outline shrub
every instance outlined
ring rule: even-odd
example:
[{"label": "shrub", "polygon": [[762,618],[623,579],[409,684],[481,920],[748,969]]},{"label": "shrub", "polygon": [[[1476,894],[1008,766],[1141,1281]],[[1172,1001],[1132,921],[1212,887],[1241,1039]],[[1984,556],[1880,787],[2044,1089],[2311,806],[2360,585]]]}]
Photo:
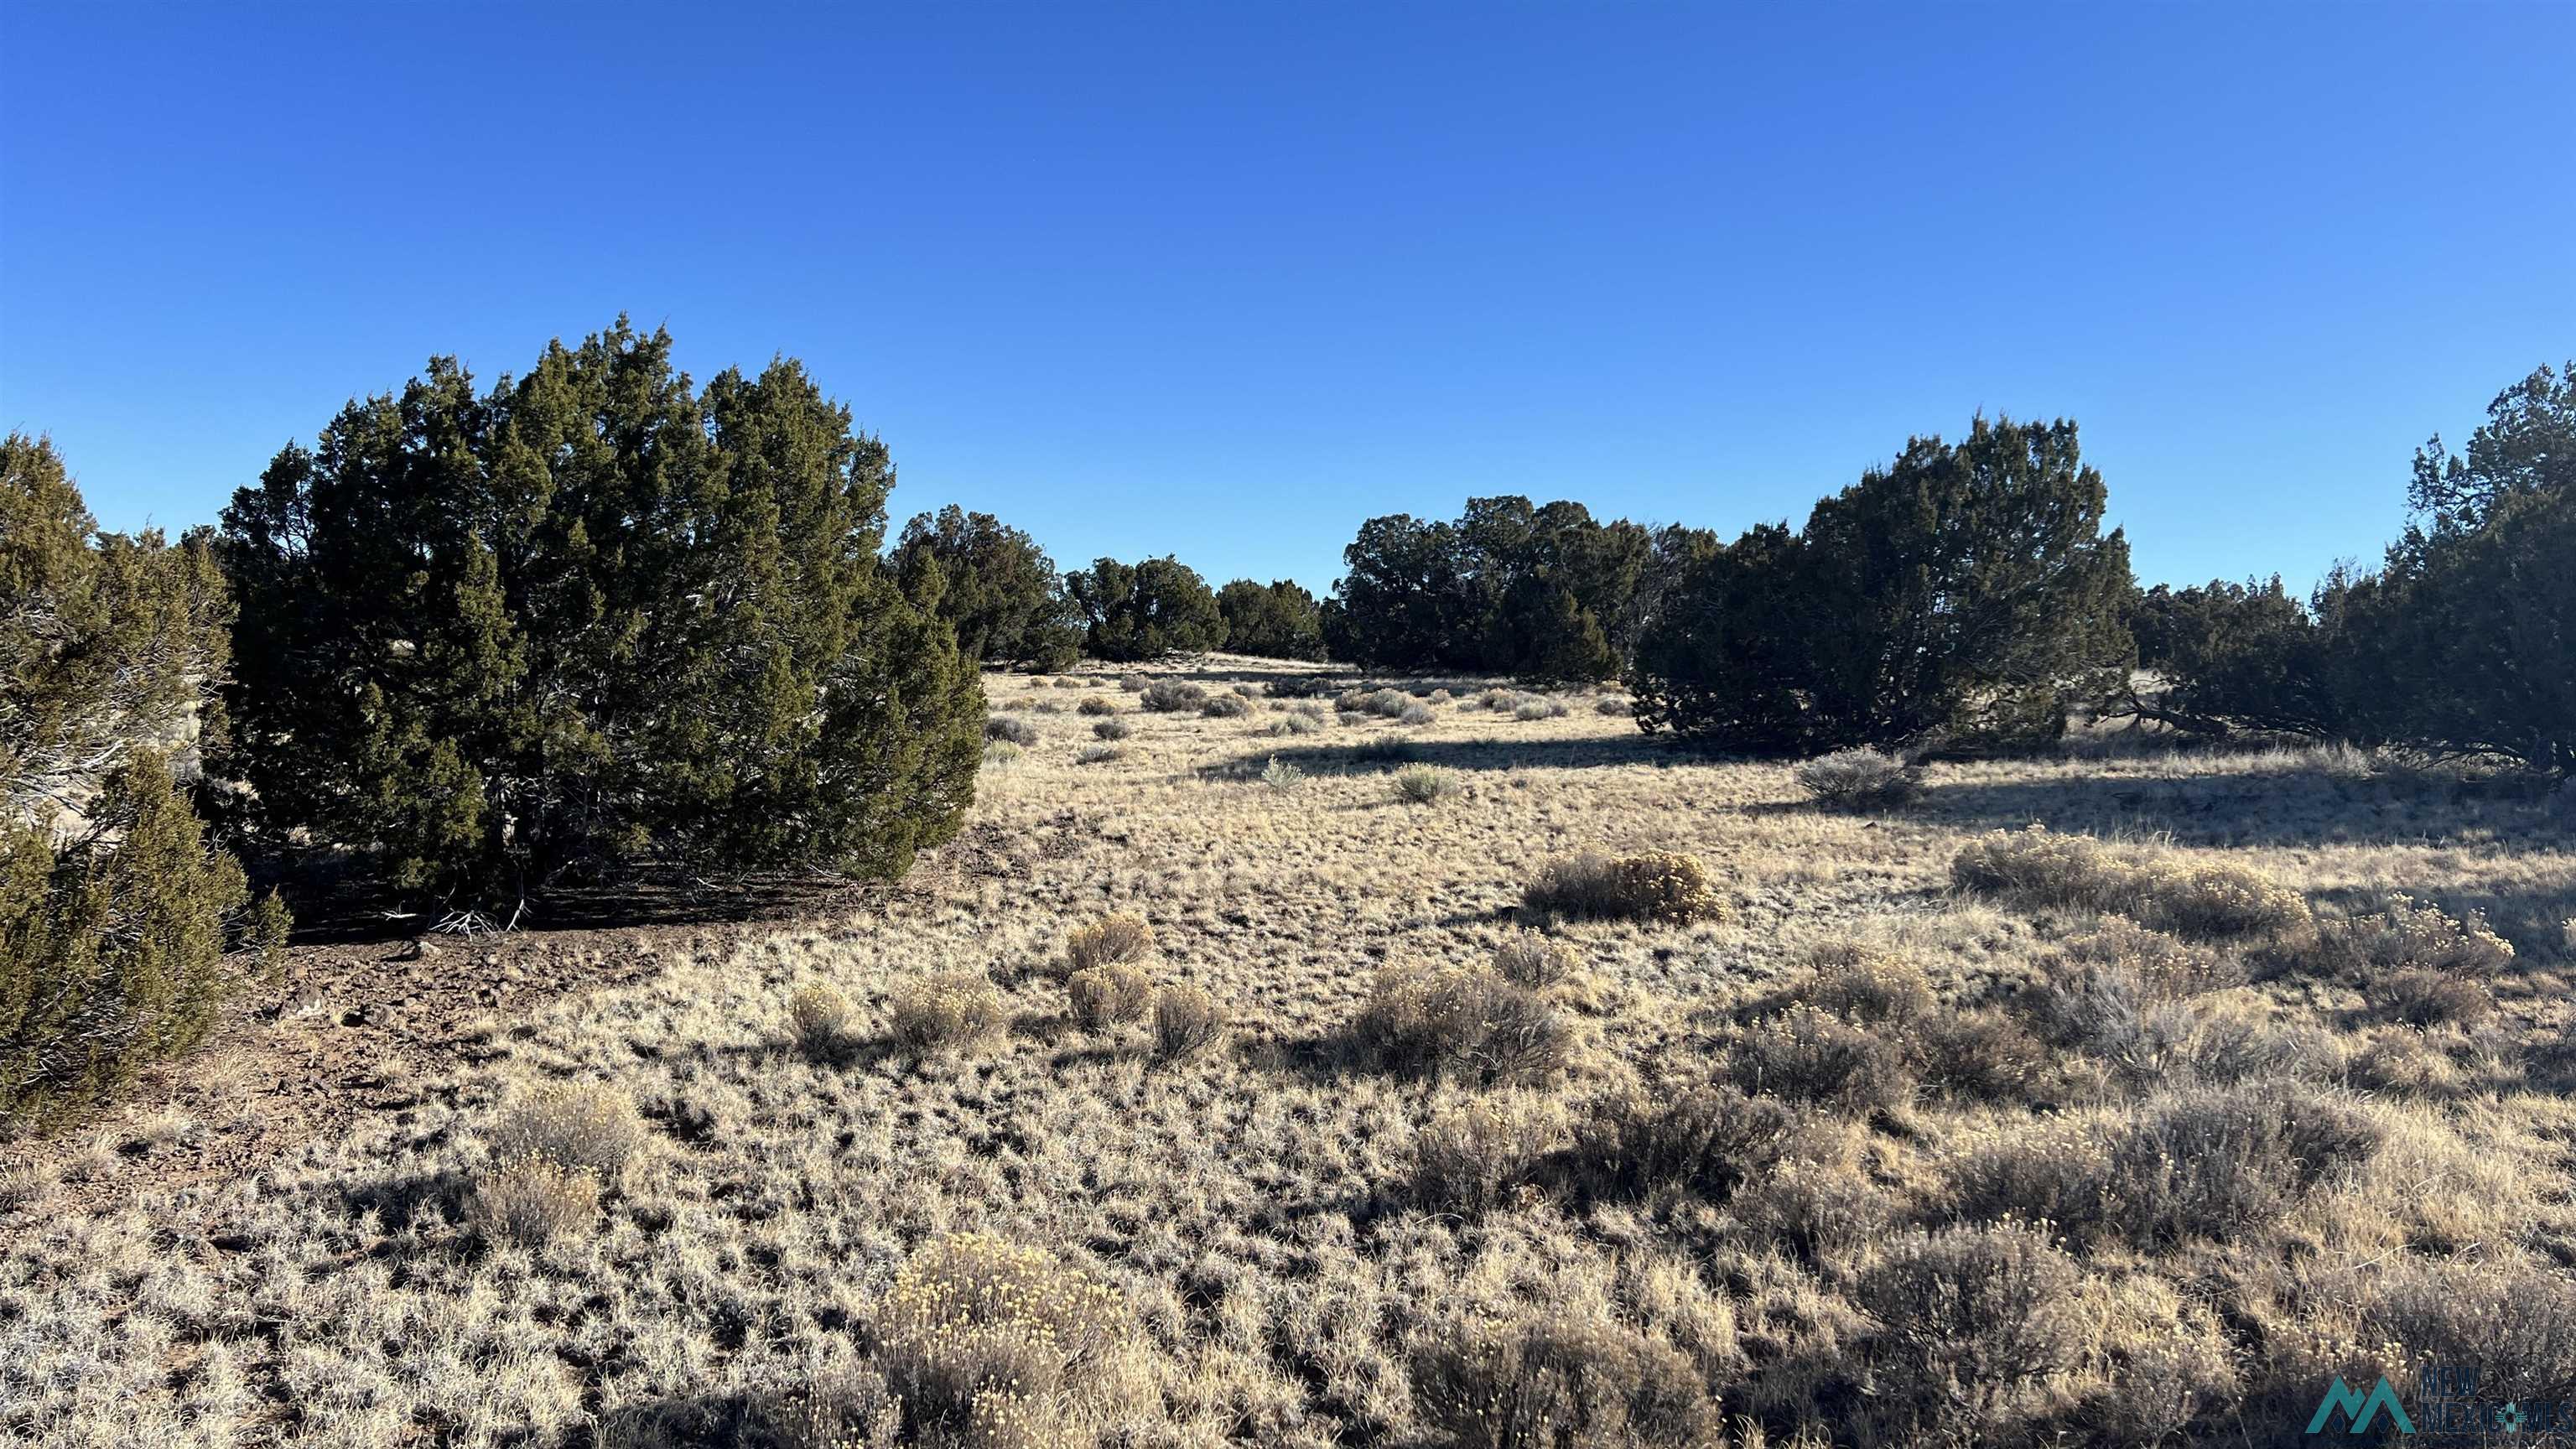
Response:
[{"label": "shrub", "polygon": [[2109,847],[2088,837],[2053,835],[2037,825],[2022,833],[1995,832],[1963,848],[1953,860],[1952,881],[1962,889],[2003,894],[2033,905],[2071,907],[2125,914],[2150,927],[2201,938],[2276,935],[2307,924],[2312,917],[2301,895],[2251,868],[2229,864],[2189,862]]},{"label": "shrub", "polygon": [[1381,688],[1367,694],[1361,707],[1367,713],[1386,718],[1399,718],[1412,703],[1402,691],[1391,688]]},{"label": "shrub", "polygon": [[1246,716],[1251,708],[1244,697],[1229,693],[1208,697],[1200,707],[1200,711],[1206,718],[1236,718]]},{"label": "shrub", "polygon": [[1414,764],[1401,767],[1393,775],[1394,796],[1398,802],[1412,804],[1433,804],[1456,793],[1459,787],[1456,779],[1452,774],[1427,765]]},{"label": "shrub", "polygon": [[852,1004],[840,992],[821,985],[808,985],[792,995],[787,1006],[791,1044],[811,1061],[828,1062],[842,1056],[854,1041]]},{"label": "shrub", "polygon": [[1266,732],[1273,737],[1303,736],[1320,732],[1326,728],[1325,721],[1321,716],[1302,712],[1290,712],[1270,722]]},{"label": "shrub", "polygon": [[1057,689],[1075,689],[1083,687],[1083,681],[1074,677],[1067,676],[1057,678],[1052,685]]},{"label": "shrub", "polygon": [[1693,855],[1659,852],[1619,858],[1588,850],[1548,860],[1524,890],[1523,907],[1537,914],[1682,923],[1698,920],[1723,920],[1730,911]]},{"label": "shrub", "polygon": [[1852,1297],[1880,1326],[1871,1354],[1877,1372],[1877,1413],[1906,1428],[1933,1428],[1967,1442],[1989,1442],[2002,1436],[2026,1409],[2030,1394],[2073,1367],[2080,1340],[2077,1296],[2082,1274],[2036,1227],[2010,1221],[1911,1233],[1890,1244],[1858,1275]]},{"label": "shrub", "polygon": [[2297,1197],[2341,1172],[2364,1166],[2381,1145],[2381,1131],[2367,1116],[2343,1102],[2281,1081],[2236,1086],[2183,1088],[2153,1100],[2115,1135],[2108,1157],[2103,1217],[2135,1244],[2156,1247],[2202,1237],[2224,1239],[2282,1215]]},{"label": "shrub", "polygon": [[1023,747],[1035,745],[1039,739],[1039,731],[1028,721],[1006,715],[995,715],[987,718],[982,732],[987,741],[1005,742]]},{"label": "shrub", "polygon": [[1991,1007],[1931,1013],[1914,1024],[1908,1037],[1913,1063],[1926,1087],[1972,1102],[2007,1102],[2026,1098],[2047,1073],[2051,1055],[2046,1045],[2009,1016]]},{"label": "shrub", "polygon": [[1730,1212],[1751,1239],[1780,1247],[1811,1265],[1846,1264],[1866,1244],[1885,1232],[1895,1214],[1888,1195],[1845,1161],[1820,1161],[1793,1154],[1747,1185],[1729,1203]]},{"label": "shrub", "polygon": [[1208,696],[1200,686],[1180,680],[1164,679],[1155,681],[1144,690],[1140,702],[1143,709],[1153,712],[1186,712],[1199,709],[1206,703]]},{"label": "shrub", "polygon": [[1836,752],[1799,763],[1792,772],[1796,781],[1815,801],[1847,808],[1885,807],[1905,804],[1921,792],[1921,771],[1901,759],[1866,746]]},{"label": "shrub", "polygon": [[1443,1444],[1459,1449],[1679,1449],[1717,1444],[1720,1416],[1699,1368],[1672,1346],[1612,1320],[1562,1310],[1518,1322],[1469,1321],[1430,1337],[1412,1351],[1411,1368],[1416,1400]]},{"label": "shrub", "polygon": [[205,847],[202,828],[157,755],[136,751],[88,803],[89,827],[58,849],[45,830],[0,817],[0,1115],[46,1116],[126,1082],[142,1064],[181,1052],[205,1037],[223,1001],[243,977],[274,963],[288,922],[274,895],[251,907],[241,870],[229,855]]},{"label": "shrub", "polygon": [[[668,334],[639,335],[623,321],[575,347],[552,345],[532,369],[481,394],[452,358],[402,391],[348,404],[311,451],[291,444],[224,510],[218,552],[240,607],[227,703],[256,825],[350,848],[398,894],[451,902],[516,899],[521,883],[673,859],[722,870],[816,865],[869,877],[900,876],[920,849],[954,837],[972,801],[984,704],[975,663],[877,567],[892,460],[793,360],[777,358],[756,378],[727,370],[698,390],[671,366]],[[708,608],[719,580],[759,607]]]},{"label": "shrub", "polygon": [[591,1173],[597,1184],[616,1186],[647,1141],[647,1130],[631,1098],[600,1084],[562,1083],[537,1086],[524,1093],[485,1135],[495,1161],[515,1161],[532,1156]]},{"label": "shrub", "polygon": [[539,1246],[590,1225],[597,1216],[600,1194],[599,1176],[590,1169],[563,1163],[539,1153],[531,1152],[499,1158],[477,1179],[466,1205],[467,1223],[484,1236],[527,1246]]},{"label": "shrub", "polygon": [[1168,1062],[1186,1061],[1208,1052],[1223,1040],[1226,1027],[1225,1015],[1209,992],[1195,985],[1183,984],[1164,988],[1155,998],[1152,1023],[1157,1057]]},{"label": "shrub", "polygon": [[1304,780],[1305,772],[1295,765],[1283,763],[1274,756],[1269,759],[1260,777],[1265,785],[1277,792],[1285,793],[1295,790]]},{"label": "shrub", "polygon": [[[903,1406],[913,1442],[968,1446],[1041,1445],[1071,1442],[1063,1418],[1098,1389],[1102,1369],[1128,1336],[1126,1305],[1113,1288],[1041,1251],[1015,1246],[981,1233],[952,1234],[918,1252],[890,1287],[876,1316],[877,1366]],[[1003,1437],[994,1431],[1007,1423],[1026,1436]]]},{"label": "shrub", "polygon": [[1605,695],[1595,699],[1595,712],[1603,716],[1632,717],[1635,712],[1635,702],[1628,697],[1620,695]]},{"label": "shrub", "polygon": [[1489,712],[1510,713],[1515,712],[1524,699],[1521,695],[1509,689],[1491,688],[1483,692],[1478,699],[1479,706]]},{"label": "shrub", "polygon": [[1872,1024],[1905,1024],[1932,1013],[1936,1003],[1930,984],[1920,966],[1910,959],[1852,942],[1833,942],[1820,947],[1811,954],[1812,967],[1797,991],[1798,998],[1819,1009],[1854,1022]]},{"label": "shrub", "polygon": [[1564,717],[1569,713],[1569,706],[1561,699],[1525,699],[1512,710],[1515,720],[1525,722]]},{"label": "shrub", "polygon": [[2482,914],[2472,910],[2464,920],[2453,918],[2431,903],[2418,905],[2410,896],[2395,892],[2377,912],[2320,926],[2317,965],[2363,979],[2380,972],[2421,972],[2471,980],[2490,978],[2510,968],[2516,960],[2513,946],[2490,930]]},{"label": "shrub", "polygon": [[1154,935],[1150,925],[1139,915],[1123,912],[1099,918],[1075,929],[1067,935],[1064,946],[1066,957],[1074,969],[1138,960],[1153,947]]},{"label": "shrub", "polygon": [[917,978],[896,986],[889,1003],[891,1035],[898,1044],[916,1053],[931,1053],[987,1041],[1000,1033],[1004,1024],[1004,1008],[998,990],[982,972],[960,971]]},{"label": "shrub", "polygon": [[1084,1027],[1095,1030],[1107,1025],[1141,1019],[1150,1010],[1154,995],[1153,982],[1141,968],[1121,961],[1090,966],[1074,971],[1066,981],[1073,1018]]},{"label": "shrub", "polygon": [[1856,1116],[1891,1110],[1910,1098],[1914,1084],[1900,1051],[1891,1041],[1802,1003],[1755,1024],[1737,1037],[1727,1052],[1725,1067],[1729,1079],[1746,1093],[1771,1095],[1830,1106]]},{"label": "shrub", "polygon": [[831,1375],[788,1391],[759,1397],[748,1408],[753,1432],[744,1442],[759,1449],[892,1449],[903,1442],[904,1406],[880,1370],[870,1367]]},{"label": "shrub", "polygon": [[1406,707],[1398,717],[1399,723],[1409,726],[1420,726],[1433,723],[1437,715],[1428,707],[1417,703]]},{"label": "shrub", "polygon": [[1365,741],[1351,748],[1348,753],[1350,759],[1357,763],[1405,763],[1413,760],[1416,752],[1412,742],[1395,737],[1384,737]]},{"label": "shrub", "polygon": [[1077,751],[1075,758],[1076,764],[1087,765],[1113,762],[1121,758],[1122,752],[1113,744],[1101,743],[1085,746]]},{"label": "shrub", "polygon": [[1493,961],[1494,973],[1516,986],[1533,991],[1543,991],[1571,978],[1578,966],[1577,958],[1570,947],[1533,932],[1514,933],[1497,947]]},{"label": "shrub", "polygon": [[1086,716],[1111,716],[1118,713],[1118,707],[1113,700],[1102,696],[1093,696],[1083,699],[1077,706],[1077,712]]},{"label": "shrub", "polygon": [[1092,728],[1095,738],[1102,741],[1118,741],[1128,739],[1133,733],[1132,725],[1124,719],[1111,718],[1096,721]]},{"label": "shrub", "polygon": [[1457,968],[1391,968],[1379,974],[1371,998],[1355,1020],[1354,1037],[1383,1067],[1394,1071],[1453,1078],[1483,1085],[1524,1085],[1553,1081],[1571,1064],[1574,1048],[1573,1029],[1558,1011],[1537,994],[1486,971]]},{"label": "shrub", "polygon": [[1147,676],[1140,674],[1130,674],[1121,677],[1118,682],[1119,688],[1126,692],[1142,694],[1148,691],[1153,681]]},{"label": "shrub", "polygon": [[1796,1118],[1791,1110],[1773,1099],[1752,1097],[1721,1084],[1666,1094],[1631,1088],[1595,1102],[1576,1121],[1573,1157],[1590,1189],[1603,1195],[1637,1197],[1662,1188],[1681,1188],[1721,1204],[1747,1182],[1768,1173],[1783,1158]]},{"label": "shrub", "polygon": [[2366,987],[2372,1006],[2388,1018],[2421,1027],[2449,1024],[2471,1024],[2488,1017],[2497,1007],[2489,988],[2477,981],[2426,969],[2408,969],[2392,973]]},{"label": "shrub", "polygon": [[1498,1098],[1474,1098],[1437,1113],[1415,1133],[1412,1143],[1411,1196],[1424,1210],[1474,1216],[1499,1208],[1532,1189],[1543,1157],[1554,1148],[1564,1129],[1563,1113],[1544,1100],[1514,1094]]}]

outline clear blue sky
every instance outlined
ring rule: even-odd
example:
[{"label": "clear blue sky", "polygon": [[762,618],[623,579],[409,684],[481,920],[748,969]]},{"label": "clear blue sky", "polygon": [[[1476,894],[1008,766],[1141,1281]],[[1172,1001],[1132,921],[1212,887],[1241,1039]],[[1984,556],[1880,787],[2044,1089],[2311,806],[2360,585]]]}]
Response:
[{"label": "clear blue sky", "polygon": [[1263,4],[953,6],[0,4],[0,424],[52,433],[107,526],[203,522],[280,446],[450,351],[487,379],[625,311],[672,329],[694,374],[796,354],[895,450],[894,518],[956,500],[1032,529],[1063,564],[1174,551],[1209,575],[1330,581],[1357,522],[1379,512],[1451,515],[1471,493],[1578,497],[1600,513],[1735,529],[1803,511],[1917,432],[1958,432],[1975,411],[2077,417],[2148,581],[2281,571],[2302,583],[2335,556],[2372,556],[2397,526],[2410,448],[2435,428],[2461,440],[2500,386],[2576,350],[2576,4],[1895,6]]}]

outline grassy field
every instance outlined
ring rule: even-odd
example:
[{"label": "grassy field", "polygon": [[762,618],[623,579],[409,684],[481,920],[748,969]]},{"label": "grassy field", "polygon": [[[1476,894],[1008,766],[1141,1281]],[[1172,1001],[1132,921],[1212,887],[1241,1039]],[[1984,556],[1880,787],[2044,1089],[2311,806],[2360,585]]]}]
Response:
[{"label": "grassy field", "polygon": [[[1151,712],[1113,676],[985,680],[997,717],[1025,723],[1035,743],[995,746],[970,827],[882,906],[492,1022],[456,1063],[407,1082],[355,1125],[230,1182],[82,1198],[79,1162],[13,1174],[0,1221],[0,1431],[40,1444],[2010,1444],[2296,1443],[2329,1378],[2474,1363],[2494,1398],[2576,1401],[2576,811],[2459,776],[2333,750],[2182,756],[2091,738],[2048,760],[1931,765],[1911,803],[1848,811],[1813,803],[1785,765],[1707,762],[1657,746],[1592,697],[1403,696],[1347,713],[1273,695],[1286,670],[1224,657],[1166,671],[1245,708]],[[1589,851],[1557,905],[1639,916],[1541,911],[1524,888]]]}]

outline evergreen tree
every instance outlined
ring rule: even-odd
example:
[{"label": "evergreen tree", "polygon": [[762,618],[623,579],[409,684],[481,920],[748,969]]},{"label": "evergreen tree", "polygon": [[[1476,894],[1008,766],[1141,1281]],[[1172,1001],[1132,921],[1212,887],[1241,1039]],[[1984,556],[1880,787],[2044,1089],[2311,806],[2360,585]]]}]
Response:
[{"label": "evergreen tree", "polygon": [[1217,592],[1218,609],[1226,624],[1226,646],[1234,652],[1272,658],[1313,661],[1325,658],[1320,610],[1312,593],[1290,580],[1278,580],[1266,585],[1240,578],[1229,583]]},{"label": "evergreen tree", "polygon": [[167,547],[157,535],[100,535],[48,442],[12,435],[0,441],[0,1118],[65,1106],[125,1080],[140,1063],[187,1048],[205,1033],[227,989],[250,962],[226,953],[238,944],[265,954],[283,939],[286,917],[273,896],[252,908],[238,864],[204,843],[201,824],[175,783],[165,753],[218,731],[213,691],[225,666],[226,597],[202,536]]},{"label": "evergreen tree", "polygon": [[1580,503],[1561,501],[1535,507],[1523,496],[1472,498],[1457,522],[1422,522],[1402,514],[1369,520],[1344,554],[1348,572],[1336,587],[1339,630],[1356,662],[1387,667],[1505,673],[1541,683],[1582,683],[1614,675],[1629,645],[1635,594],[1655,548],[1649,530],[1623,520],[1601,525]]},{"label": "evergreen tree", "polygon": [[1857,744],[1890,745],[1940,739],[1994,747],[2055,737],[2073,706],[2107,697],[2122,681],[2133,652],[2119,615],[2133,588],[2123,534],[2099,532],[2107,496],[2098,472],[2082,464],[2074,424],[2028,425],[1978,419],[1962,442],[1914,438],[1893,465],[1817,505],[1800,535],[1758,531],[1695,572],[1683,589],[1703,597],[1668,602],[1632,673],[1644,720],[1721,748],[1808,752]]},{"label": "evergreen tree", "polygon": [[905,526],[890,561],[917,606],[922,605],[918,581],[927,564],[937,563],[944,585],[932,614],[953,626],[960,649],[970,658],[994,664],[1025,663],[1038,670],[1068,669],[1079,653],[1080,631],[1054,563],[1026,532],[1003,524],[995,517],[949,505],[935,514],[917,514]]},{"label": "evergreen tree", "polygon": [[699,393],[671,365],[667,333],[638,334],[623,320],[577,347],[551,343],[531,372],[480,393],[454,359],[438,359],[400,392],[348,404],[310,450],[290,445],[225,512],[220,551],[241,605],[233,702],[242,763],[266,827],[369,852],[396,891],[450,901],[518,899],[564,877],[668,858],[722,869],[813,863],[867,875],[900,874],[917,848],[952,836],[971,797],[982,706],[977,678],[946,626],[912,608],[879,560],[891,460],[792,360],[774,360],[757,378],[727,370]]},{"label": "evergreen tree", "polygon": [[1226,624],[1206,583],[1198,573],[1166,555],[1130,566],[1110,558],[1097,559],[1092,569],[1070,573],[1066,580],[1067,592],[1086,625],[1085,649],[1091,656],[1115,662],[1149,661],[1176,653],[1219,649],[1227,641]]}]

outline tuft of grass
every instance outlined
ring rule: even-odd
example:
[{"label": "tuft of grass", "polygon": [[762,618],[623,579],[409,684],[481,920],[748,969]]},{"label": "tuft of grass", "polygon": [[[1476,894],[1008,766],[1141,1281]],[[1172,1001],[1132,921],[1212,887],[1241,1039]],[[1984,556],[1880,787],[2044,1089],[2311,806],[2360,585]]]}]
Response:
[{"label": "tuft of grass", "polygon": [[1497,947],[1493,960],[1494,973],[1515,985],[1531,991],[1544,991],[1568,980],[1576,973],[1579,962],[1572,948],[1534,932],[1515,932]]},{"label": "tuft of grass", "polygon": [[1075,761],[1080,766],[1113,762],[1121,758],[1122,752],[1116,745],[1105,743],[1084,746],[1076,752]]},{"label": "tuft of grass", "polygon": [[1095,1030],[1108,1025],[1142,1019],[1151,1008],[1155,992],[1152,981],[1143,968],[1124,962],[1111,962],[1077,969],[1066,979],[1069,1002],[1074,1019],[1083,1027]]},{"label": "tuft of grass", "polygon": [[1155,997],[1152,1018],[1156,1057],[1169,1063],[1190,1060],[1209,1053],[1225,1038],[1226,1016],[1212,995],[1204,989],[1187,983],[1163,988]]},{"label": "tuft of grass", "polygon": [[1327,728],[1325,719],[1322,715],[1301,710],[1293,710],[1268,723],[1267,732],[1272,737],[1303,736],[1321,732]]},{"label": "tuft of grass", "polygon": [[807,1058],[819,1063],[833,1061],[846,1053],[855,1040],[853,1007],[844,994],[823,985],[808,985],[792,995],[788,1004],[790,1043]]},{"label": "tuft of grass", "polygon": [[979,1233],[955,1233],[917,1252],[897,1276],[874,1317],[875,1366],[902,1407],[909,1442],[979,1448],[1070,1443],[1079,1409],[1097,1390],[1101,1371],[1132,1332],[1122,1295],[1088,1272],[1067,1266],[1050,1253]]},{"label": "tuft of grass", "polygon": [[1387,1070],[1458,1080],[1477,1085],[1532,1085],[1557,1081],[1574,1059],[1574,1031],[1562,1014],[1540,996],[1489,971],[1460,968],[1397,967],[1382,971],[1354,1024],[1354,1037],[1369,1056]]},{"label": "tuft of grass", "polygon": [[1551,1100],[1520,1092],[1470,1099],[1439,1110],[1412,1137],[1409,1188],[1413,1202],[1428,1211],[1474,1216],[1489,1212],[1535,1192],[1542,1162],[1563,1140],[1566,1128],[1564,1110]]},{"label": "tuft of grass", "polygon": [[1003,741],[995,741],[985,745],[982,752],[982,761],[986,767],[1005,769],[1015,765],[1022,759],[1024,751],[1018,745]]},{"label": "tuft of grass", "polygon": [[1467,1319],[1434,1333],[1416,1345],[1409,1359],[1415,1396],[1441,1444],[1459,1449],[1680,1449],[1719,1443],[1720,1414],[1701,1370],[1676,1347],[1602,1315],[1557,1308],[1515,1320]]},{"label": "tuft of grass", "polygon": [[1127,911],[1099,918],[1076,928],[1067,935],[1064,945],[1066,959],[1075,970],[1107,964],[1138,960],[1152,949],[1154,938],[1152,928],[1142,916]]},{"label": "tuft of grass", "polygon": [[1730,912],[1726,902],[1718,895],[1697,858],[1687,854],[1661,852],[1621,857],[1588,850],[1548,860],[1523,890],[1523,907],[1540,915],[1682,923],[1701,920],[1724,920]]},{"label": "tuft of grass", "polygon": [[2126,915],[2142,924],[2194,938],[2276,936],[2311,923],[2311,913],[2301,895],[2250,866],[2182,860],[2151,852],[2111,847],[2089,837],[2051,834],[2041,826],[2018,833],[1994,832],[1962,848],[1953,859],[1952,881],[1963,890],[2004,895],[2031,905],[2082,908]]},{"label": "tuft of grass", "polygon": [[1392,776],[1394,798],[1401,803],[1421,805],[1437,803],[1456,793],[1459,788],[1455,775],[1424,764],[1410,764],[1397,769]]},{"label": "tuft of grass", "polygon": [[600,1179],[592,1169],[558,1161],[540,1152],[526,1151],[499,1157],[476,1180],[466,1204],[467,1225],[486,1238],[531,1247],[541,1246],[589,1228],[597,1219],[600,1197]]},{"label": "tuft of grass", "polygon": [[897,985],[889,1001],[890,1033],[899,1045],[918,1054],[930,1054],[986,1043],[1000,1035],[1006,1018],[998,990],[984,973],[972,971],[957,971],[916,978]]},{"label": "tuft of grass", "polygon": [[1208,696],[1200,686],[1180,680],[1165,679],[1155,681],[1143,690],[1140,703],[1145,710],[1153,712],[1185,712],[1197,710],[1206,703]]},{"label": "tuft of grass", "polygon": [[1281,762],[1276,756],[1271,756],[1260,777],[1263,783],[1275,792],[1285,793],[1293,791],[1305,780],[1305,772],[1295,765]]},{"label": "tuft of grass", "polygon": [[648,1130],[631,1097],[608,1087],[590,1083],[550,1083],[525,1090],[483,1136],[496,1162],[535,1157],[592,1174],[596,1184],[618,1185],[648,1141]]},{"label": "tuft of grass", "polygon": [[1815,801],[1843,808],[1883,808],[1906,804],[1920,793],[1922,772],[1902,759],[1865,747],[1840,751],[1799,763],[1792,771],[1794,779]]},{"label": "tuft of grass", "polygon": [[1429,706],[1417,703],[1406,706],[1397,717],[1399,723],[1408,726],[1419,726],[1431,724],[1436,718],[1435,712]]},{"label": "tuft of grass", "polygon": [[1250,713],[1250,703],[1245,697],[1232,693],[1212,695],[1199,706],[1201,715],[1211,718],[1240,718]]}]

